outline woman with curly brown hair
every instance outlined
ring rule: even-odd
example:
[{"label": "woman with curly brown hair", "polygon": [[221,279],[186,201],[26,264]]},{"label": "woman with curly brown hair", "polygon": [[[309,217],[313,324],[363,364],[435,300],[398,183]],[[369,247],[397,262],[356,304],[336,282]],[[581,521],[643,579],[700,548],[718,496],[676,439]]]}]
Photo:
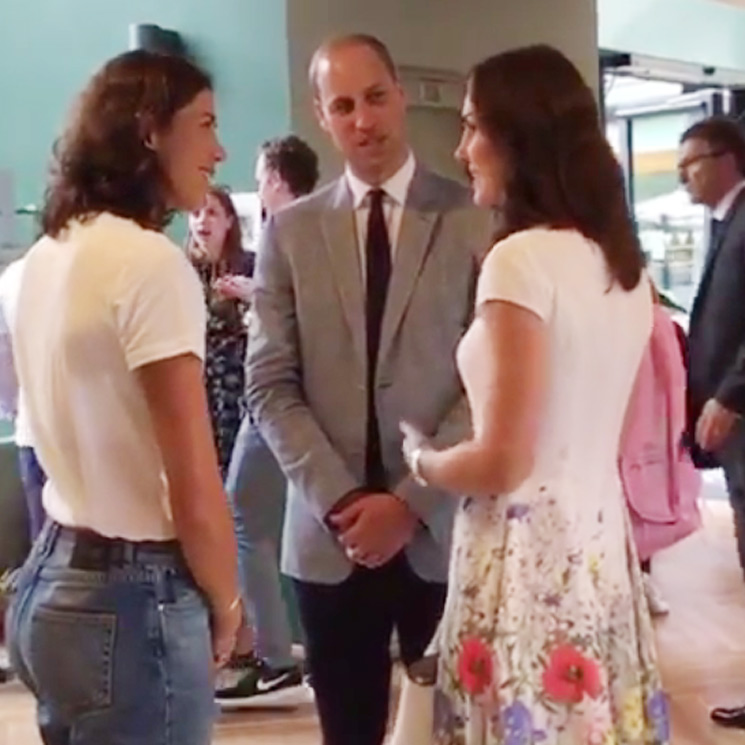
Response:
[{"label": "woman with curly brown hair", "polygon": [[472,438],[439,451],[408,425],[404,447],[413,474],[422,481],[464,496],[456,520],[448,600],[439,638],[435,742],[447,745],[665,745],[669,740],[666,703],[656,665],[653,634],[636,554],[629,533],[618,464],[619,442],[628,401],[652,325],[652,299],[643,259],[627,210],[622,173],[602,132],[592,91],[566,57],[550,47],[538,46],[507,52],[481,62],[472,70],[462,113],[464,133],[456,154],[471,175],[475,203],[497,210],[501,224],[499,238],[482,265],[476,296],[475,318],[457,350],[458,364],[473,416]]},{"label": "woman with curly brown hair", "polygon": [[42,215],[43,236],[28,252],[19,298],[14,353],[39,457],[48,477],[42,499],[49,519],[21,573],[8,619],[12,665],[37,698],[39,727],[45,744],[164,743],[208,745],[213,719],[213,666],[229,659],[240,617],[233,529],[212,441],[203,382],[205,315],[201,285],[183,252],[162,233],[175,210],[195,210],[203,203],[215,168],[225,155],[217,139],[214,102],[210,77],[185,59],[137,51],[112,59],[90,80],[55,151],[52,175]]}]

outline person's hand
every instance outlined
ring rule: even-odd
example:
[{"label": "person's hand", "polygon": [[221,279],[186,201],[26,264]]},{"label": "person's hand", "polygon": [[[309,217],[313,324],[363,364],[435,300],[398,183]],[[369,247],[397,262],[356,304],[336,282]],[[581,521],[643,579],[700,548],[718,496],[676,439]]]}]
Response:
[{"label": "person's hand", "polygon": [[224,297],[230,299],[235,299],[246,303],[250,302],[253,293],[254,283],[252,279],[243,275],[224,275],[216,280],[213,284],[214,289]]},{"label": "person's hand", "polygon": [[421,464],[415,463],[415,453],[419,450],[421,454],[428,450],[431,457],[434,452],[426,436],[412,424],[402,421],[399,426],[404,438],[402,444],[402,450],[405,461],[411,473],[419,481],[425,477],[421,472]]},{"label": "person's hand", "polygon": [[365,495],[328,519],[339,531],[339,539],[349,558],[356,563],[371,568],[381,566],[389,561],[410,541],[417,524],[417,518],[404,501],[389,493],[379,492]]},{"label": "person's hand", "polygon": [[408,422],[403,421],[398,425],[404,437],[402,444],[402,449],[405,461],[410,467],[413,452],[417,449],[421,449],[428,446],[428,441],[425,435],[417,428]]},{"label": "person's hand", "polygon": [[726,408],[712,397],[705,405],[696,425],[696,441],[701,448],[708,452],[715,452],[720,449],[730,434],[737,418],[737,414]]},{"label": "person's hand", "polygon": [[224,667],[229,661],[236,644],[238,631],[243,617],[242,603],[238,602],[226,608],[220,609],[212,608],[211,625],[213,658],[216,668]]}]

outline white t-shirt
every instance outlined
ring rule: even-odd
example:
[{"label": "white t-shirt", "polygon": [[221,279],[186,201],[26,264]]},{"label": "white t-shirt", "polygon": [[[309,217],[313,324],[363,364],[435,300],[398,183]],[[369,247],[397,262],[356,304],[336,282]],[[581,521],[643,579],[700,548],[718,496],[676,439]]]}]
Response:
[{"label": "white t-shirt", "polygon": [[90,529],[107,536],[138,540],[161,540],[175,537],[164,468],[143,390],[134,370],[150,363],[190,353],[204,359],[205,313],[203,294],[197,275],[180,249],[161,233],[142,229],[136,223],[105,213],[85,223],[74,223],[56,239],[43,237],[28,253],[19,299],[15,338],[16,364],[40,461],[48,477],[42,497],[46,512],[61,524]]}]

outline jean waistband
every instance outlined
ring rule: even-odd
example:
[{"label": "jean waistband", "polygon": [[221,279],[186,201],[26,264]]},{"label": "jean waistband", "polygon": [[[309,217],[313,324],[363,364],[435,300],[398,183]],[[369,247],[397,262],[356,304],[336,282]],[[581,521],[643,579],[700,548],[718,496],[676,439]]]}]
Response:
[{"label": "jean waistband", "polygon": [[87,529],[64,526],[52,521],[46,526],[44,539],[50,547],[66,555],[69,567],[91,571],[105,571],[112,568],[141,565],[153,565],[177,568],[187,568],[178,540],[160,541],[131,541],[120,538],[110,538]]}]

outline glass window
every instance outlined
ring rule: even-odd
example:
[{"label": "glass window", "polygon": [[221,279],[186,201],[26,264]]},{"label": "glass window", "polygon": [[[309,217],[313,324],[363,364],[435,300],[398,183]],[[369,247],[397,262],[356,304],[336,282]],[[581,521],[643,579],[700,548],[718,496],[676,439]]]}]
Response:
[{"label": "glass window", "polygon": [[686,310],[690,309],[700,277],[705,251],[705,234],[706,216],[703,208],[691,204],[688,194],[680,184],[677,169],[677,152],[681,134],[695,121],[707,115],[711,105],[711,91],[687,93],[681,84],[610,74],[605,75],[604,85],[607,138],[625,169],[633,201],[632,208],[651,275],[657,285]]},{"label": "glass window", "polygon": [[677,169],[677,153],[680,136],[694,122],[705,114],[704,108],[696,107],[683,111],[663,112],[637,117],[632,120],[632,163],[634,207],[641,243],[648,258],[650,272],[657,286],[667,291],[676,302],[689,311],[698,284],[705,248],[704,238],[705,214],[703,208],[692,204],[686,191],[680,184]]}]

